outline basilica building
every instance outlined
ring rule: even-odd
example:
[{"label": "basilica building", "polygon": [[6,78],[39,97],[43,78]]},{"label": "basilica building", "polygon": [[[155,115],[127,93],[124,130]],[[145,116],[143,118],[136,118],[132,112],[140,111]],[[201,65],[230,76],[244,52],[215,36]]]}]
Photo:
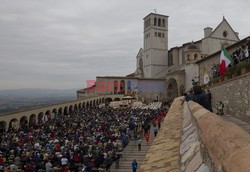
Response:
[{"label": "basilica building", "polygon": [[122,94],[126,95],[131,94],[135,96],[138,100],[147,102],[167,100],[173,100],[175,97],[180,96],[191,88],[193,82],[199,82],[200,78],[199,73],[199,66],[196,62],[207,57],[212,54],[220,50],[221,44],[227,47],[240,41],[237,31],[236,33],[224,17],[217,27],[213,28],[209,27],[204,28],[204,37],[199,40],[187,42],[179,46],[173,47],[169,49],[168,42],[168,16],[154,13],[149,13],[144,19],[144,34],[143,41],[144,43],[143,48],[140,48],[136,56],[136,70],[132,73],[125,76],[97,76],[96,81],[84,89],[76,91],[78,98],[87,97],[102,94]]}]

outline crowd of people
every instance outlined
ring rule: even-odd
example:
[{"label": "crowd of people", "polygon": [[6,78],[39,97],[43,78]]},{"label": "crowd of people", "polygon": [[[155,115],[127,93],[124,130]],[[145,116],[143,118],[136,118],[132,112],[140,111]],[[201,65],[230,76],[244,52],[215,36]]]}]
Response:
[{"label": "crowd of people", "polygon": [[96,108],[77,110],[67,115],[57,115],[54,119],[50,119],[46,122],[37,124],[30,127],[26,124],[21,127],[17,130],[11,129],[1,134],[0,141],[0,171],[22,171],[26,172],[41,171],[51,172],[62,171],[91,171],[103,168],[108,170],[113,162],[119,160],[122,151],[131,139],[141,139],[149,129],[151,121],[160,121],[167,110],[164,106],[157,110],[147,109],[113,109],[109,107],[100,108]]},{"label": "crowd of people", "polygon": [[[230,54],[233,60],[233,62],[228,66],[229,68],[235,66],[244,61],[248,59],[250,59],[250,41],[249,39],[246,43],[237,48],[234,52]],[[219,76],[219,65],[214,65],[212,69],[212,75],[214,78]]]}]

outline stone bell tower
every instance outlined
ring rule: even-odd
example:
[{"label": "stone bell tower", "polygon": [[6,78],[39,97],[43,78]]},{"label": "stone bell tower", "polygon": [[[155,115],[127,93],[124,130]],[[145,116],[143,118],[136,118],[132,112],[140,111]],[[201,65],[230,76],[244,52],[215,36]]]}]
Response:
[{"label": "stone bell tower", "polygon": [[149,78],[151,78],[160,77],[156,75],[161,71],[167,67],[168,51],[168,16],[163,15],[154,13],[151,13],[145,17],[144,20],[144,50],[143,65],[144,77]]}]

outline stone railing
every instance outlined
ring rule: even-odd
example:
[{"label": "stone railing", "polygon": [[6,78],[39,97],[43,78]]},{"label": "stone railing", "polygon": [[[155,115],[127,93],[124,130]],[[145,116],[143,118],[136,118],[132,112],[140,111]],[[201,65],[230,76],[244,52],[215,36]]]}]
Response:
[{"label": "stone railing", "polygon": [[250,136],[247,132],[237,125],[231,122],[229,122],[217,115],[205,109],[197,103],[191,101],[187,103],[185,102],[183,96],[175,99],[162,125],[141,166],[138,172],[165,171],[198,172],[250,172]]},{"label": "stone railing", "polygon": [[215,171],[238,172],[250,172],[250,136],[247,132],[237,125],[231,122],[229,122],[217,115],[208,111],[198,104],[194,102],[190,101],[188,104],[189,109],[197,126],[201,144],[201,148],[203,149],[202,157],[205,162],[208,166],[210,171]]}]

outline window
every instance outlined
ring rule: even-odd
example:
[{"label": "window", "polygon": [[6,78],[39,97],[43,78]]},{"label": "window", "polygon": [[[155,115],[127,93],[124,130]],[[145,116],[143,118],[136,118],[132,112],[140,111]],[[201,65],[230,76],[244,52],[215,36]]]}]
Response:
[{"label": "window", "polygon": [[172,52],[169,52],[168,57],[168,66],[174,65],[173,64],[173,56]]},{"label": "window", "polygon": [[158,33],[158,37],[161,37],[161,33],[159,31]]},{"label": "window", "polygon": [[189,62],[190,58],[190,54],[187,55],[187,59]]},{"label": "window", "polygon": [[226,38],[228,34],[227,31],[224,31],[223,34],[224,37]]},{"label": "window", "polygon": [[159,17],[158,22],[158,26],[161,26],[161,19]]},{"label": "window", "polygon": [[162,35],[163,39],[165,36],[165,34],[163,32]]},{"label": "window", "polygon": [[163,19],[162,22],[162,27],[165,27],[165,19]]},{"label": "window", "polygon": [[198,54],[194,54],[194,60],[196,61],[198,56],[196,55]]},{"label": "window", "polygon": [[155,32],[155,37],[157,37],[157,32]]},{"label": "window", "polygon": [[154,26],[157,26],[157,18],[155,16],[154,21]]}]

